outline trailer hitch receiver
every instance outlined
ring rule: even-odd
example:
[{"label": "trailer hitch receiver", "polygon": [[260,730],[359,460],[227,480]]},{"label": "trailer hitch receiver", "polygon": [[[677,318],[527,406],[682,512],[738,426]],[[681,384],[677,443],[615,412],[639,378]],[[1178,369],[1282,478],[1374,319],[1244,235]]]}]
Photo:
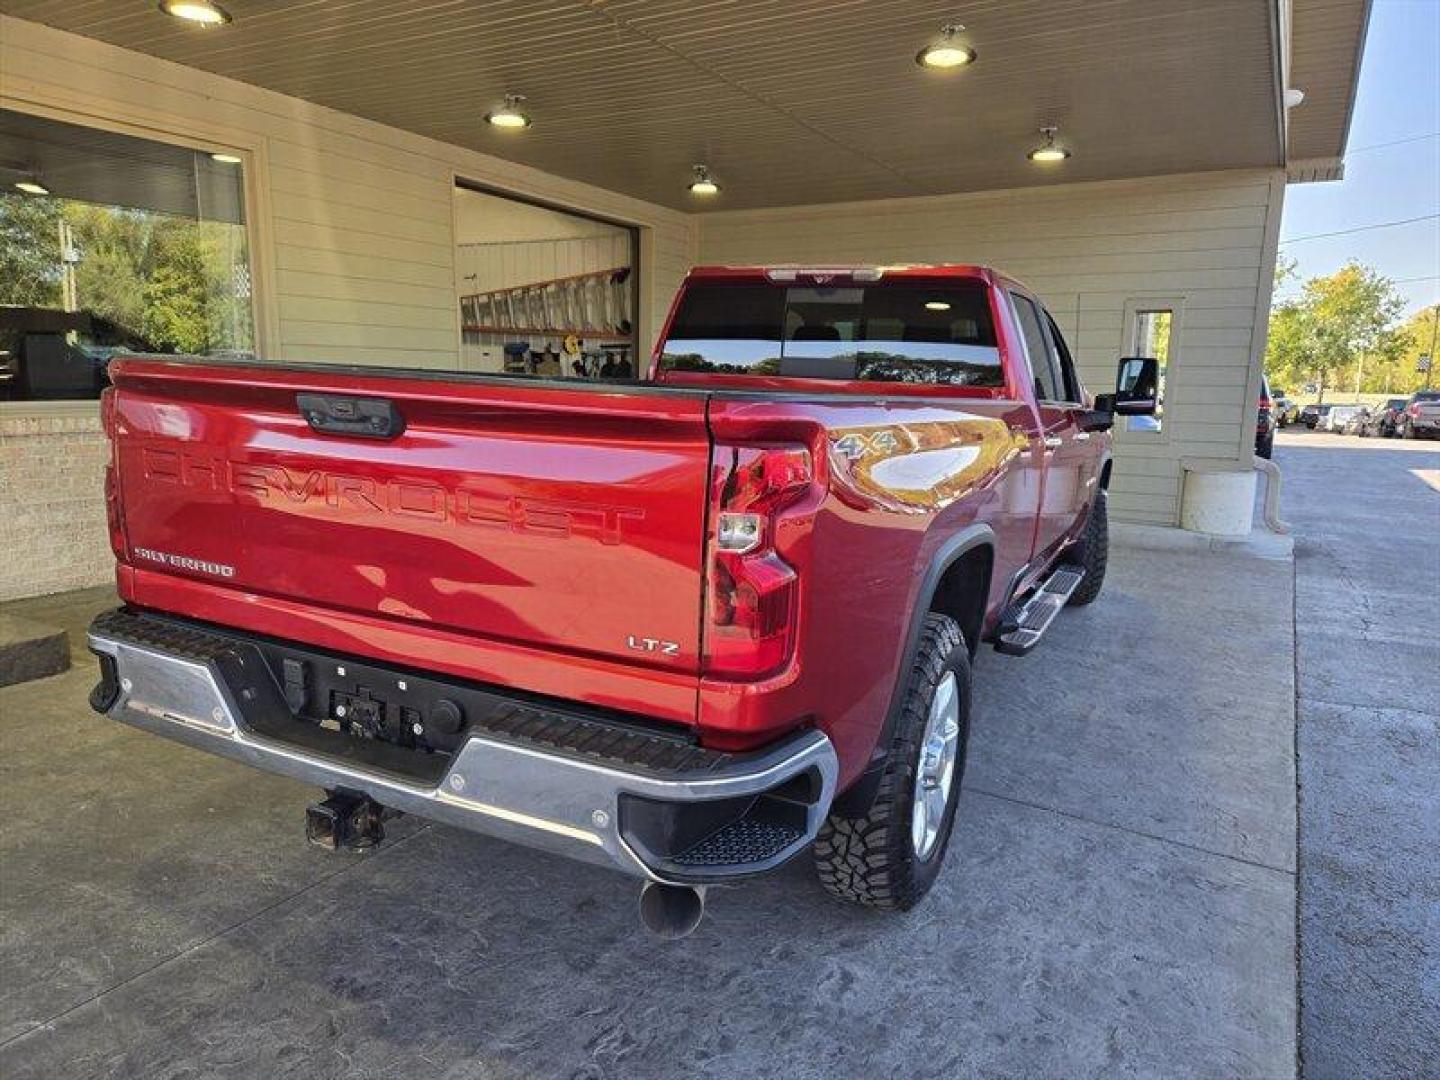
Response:
[{"label": "trailer hitch receiver", "polygon": [[383,819],[386,815],[385,808],[367,796],[332,790],[324,801],[309,806],[306,811],[306,836],[309,843],[332,851],[342,849],[358,850],[376,846],[384,837]]}]

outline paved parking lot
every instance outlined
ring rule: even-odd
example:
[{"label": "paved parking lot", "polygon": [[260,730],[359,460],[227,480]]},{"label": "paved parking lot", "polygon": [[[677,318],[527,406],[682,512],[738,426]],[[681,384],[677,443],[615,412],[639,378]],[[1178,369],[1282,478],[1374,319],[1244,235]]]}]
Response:
[{"label": "paved parking lot", "polygon": [[[300,819],[314,792],[95,718],[83,704],[93,674],[85,656],[69,675],[0,691],[0,1072],[6,1077],[660,1077],[1041,1076],[1290,1077],[1296,1056],[1292,565],[1242,556],[1119,548],[1102,601],[1063,617],[1051,640],[1025,660],[981,653],[972,759],[952,858],[932,897],[908,917],[881,916],[832,903],[799,863],[768,879],[713,893],[709,917],[692,939],[661,944],[638,929],[630,881],[407,818],[384,848],[363,856],[329,856],[305,847]],[[81,627],[104,592],[25,602],[24,610]]]},{"label": "paved parking lot", "polygon": [[1296,527],[1296,596],[1300,797],[1300,863],[1302,1055],[1307,1079],[1440,1077],[1440,648],[1431,611],[1440,595],[1440,442],[1402,441],[1294,433],[1279,437],[1275,459],[1287,476],[1286,512]]}]

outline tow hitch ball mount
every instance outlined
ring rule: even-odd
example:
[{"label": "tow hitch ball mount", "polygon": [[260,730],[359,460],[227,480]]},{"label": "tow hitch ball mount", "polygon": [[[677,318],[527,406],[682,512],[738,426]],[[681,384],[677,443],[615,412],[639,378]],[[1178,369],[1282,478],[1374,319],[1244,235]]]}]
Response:
[{"label": "tow hitch ball mount", "polygon": [[327,791],[327,798],[323,801],[309,806],[306,811],[306,838],[312,844],[331,851],[343,849],[358,850],[370,848],[381,842],[384,837],[383,820],[395,814],[368,797],[341,791]]}]

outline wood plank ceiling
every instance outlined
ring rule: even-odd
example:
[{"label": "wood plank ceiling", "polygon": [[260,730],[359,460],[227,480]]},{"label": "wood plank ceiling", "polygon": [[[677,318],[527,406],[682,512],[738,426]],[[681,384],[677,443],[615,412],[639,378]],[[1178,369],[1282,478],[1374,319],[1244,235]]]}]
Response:
[{"label": "wood plank ceiling", "polygon": [[[1270,0],[973,0],[961,4],[905,0],[221,0],[235,18],[232,25],[205,30],[164,16],[151,0],[0,0],[2,11],[667,205],[690,209],[756,207],[902,196],[1281,163]],[[924,70],[912,58],[945,21],[959,18],[980,58],[970,67],[945,74]],[[536,123],[527,131],[502,133],[480,119],[507,91],[526,94]],[[1056,123],[1074,158],[1060,167],[1039,168],[1024,157],[1046,123]],[[724,187],[721,197],[701,205],[684,190],[692,162],[707,162]]]},{"label": "wood plank ceiling", "polygon": [[1369,0],[1294,0],[1290,84],[1306,93],[1303,105],[1290,111],[1288,139],[1290,159],[1339,159],[1344,153],[1370,5]]}]

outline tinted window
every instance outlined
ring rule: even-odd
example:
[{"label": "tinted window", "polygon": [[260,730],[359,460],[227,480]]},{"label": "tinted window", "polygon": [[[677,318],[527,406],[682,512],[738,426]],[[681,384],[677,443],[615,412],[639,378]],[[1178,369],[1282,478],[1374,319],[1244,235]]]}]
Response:
[{"label": "tinted window", "polygon": [[1060,368],[1060,373],[1064,389],[1064,400],[1071,402],[1082,402],[1082,393],[1072,356],[1055,320],[1049,313],[1045,312],[1046,323]]},{"label": "tinted window", "polygon": [[781,355],[780,338],[784,320],[785,290],[772,285],[695,285],[686,289],[661,357],[661,370],[696,371],[745,375],[777,366]]},{"label": "tinted window", "polygon": [[928,286],[899,282],[871,285],[816,287],[765,285],[694,284],[687,289],[661,356],[661,370],[988,387],[1003,386],[1003,376],[985,289],[977,286]]},{"label": "tinted window", "polygon": [[1440,401],[1440,390],[1433,392],[1418,392],[1414,394],[1412,399],[1416,402],[1431,402]]},{"label": "tinted window", "polygon": [[1056,370],[1053,364],[1045,332],[1035,305],[1028,298],[1011,293],[1012,299],[1021,329],[1034,378],[1036,396],[1043,401],[1059,401],[1064,399]]}]

